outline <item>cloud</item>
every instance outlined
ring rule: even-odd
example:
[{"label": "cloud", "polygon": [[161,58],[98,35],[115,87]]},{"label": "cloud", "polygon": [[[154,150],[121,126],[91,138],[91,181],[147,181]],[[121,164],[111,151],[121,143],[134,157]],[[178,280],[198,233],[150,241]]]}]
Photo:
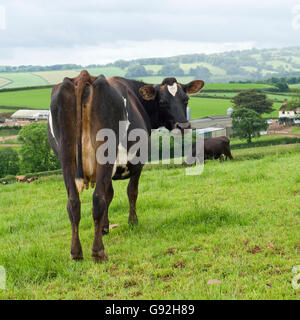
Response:
[{"label": "cloud", "polygon": [[[180,51],[184,46],[190,52],[192,48],[199,50],[209,43],[214,45],[217,51],[224,47],[224,43],[236,43],[231,48],[242,47],[246,43],[260,47],[265,46],[277,46],[299,45],[299,31],[292,28],[292,9],[300,0],[272,0],[268,1],[252,0],[210,0],[209,2],[172,0],[152,0],[147,2],[134,0],[111,0],[59,1],[43,2],[35,0],[10,0],[6,5],[6,30],[0,30],[1,50],[12,51],[11,60],[5,59],[6,63],[10,64],[21,59],[20,49],[24,52],[23,64],[29,64],[30,56],[37,56],[38,61],[58,61],[65,62],[66,54],[77,60],[79,55],[94,56],[95,60],[89,62],[109,60],[108,51],[115,58],[118,47],[119,58],[135,58],[144,52],[149,53],[145,48],[149,48],[153,55],[166,56],[170,53]],[[3,56],[0,51],[0,64],[4,64]],[[172,44],[171,48],[161,43]],[[97,51],[97,56],[92,52],[92,48]],[[161,47],[154,47],[157,43]],[[130,47],[135,48],[130,52]],[[179,49],[175,46],[177,42]],[[39,56],[43,52],[43,57]]]},{"label": "cloud", "polygon": [[97,46],[75,46],[71,48],[62,47],[58,48],[44,47],[46,48],[29,48],[19,47],[6,52],[5,57],[0,51],[0,56],[1,64],[17,65],[24,64],[24,60],[29,65],[42,65],[72,63],[84,65],[94,64],[106,64],[120,59],[120,58],[129,60],[139,58],[144,58],[157,56],[161,57],[165,57],[183,54],[191,54],[197,52],[207,53],[205,54],[235,50],[241,50],[254,48],[254,44],[250,42],[226,43],[218,43],[188,42],[168,40],[169,41],[159,40],[153,40],[141,42],[132,42],[124,41],[111,44],[105,44]]}]

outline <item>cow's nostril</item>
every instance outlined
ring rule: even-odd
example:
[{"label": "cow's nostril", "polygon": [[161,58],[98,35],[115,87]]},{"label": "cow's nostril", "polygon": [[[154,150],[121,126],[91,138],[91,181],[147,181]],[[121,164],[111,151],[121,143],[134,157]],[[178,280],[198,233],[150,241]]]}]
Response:
[{"label": "cow's nostril", "polygon": [[175,128],[178,129],[182,130],[186,129],[190,129],[191,128],[191,124],[188,122],[184,122],[186,123],[176,123]]}]

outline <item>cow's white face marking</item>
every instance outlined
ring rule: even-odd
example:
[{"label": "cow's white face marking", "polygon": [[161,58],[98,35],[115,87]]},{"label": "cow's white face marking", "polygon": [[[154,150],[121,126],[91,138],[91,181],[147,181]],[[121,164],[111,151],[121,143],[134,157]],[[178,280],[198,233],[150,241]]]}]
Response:
[{"label": "cow's white face marking", "polygon": [[124,105],[126,108],[127,103],[127,99],[123,97],[124,101]]},{"label": "cow's white face marking", "polygon": [[168,85],[167,87],[169,92],[170,92],[171,95],[175,97],[176,94],[178,89],[177,83],[174,83],[172,86]]}]

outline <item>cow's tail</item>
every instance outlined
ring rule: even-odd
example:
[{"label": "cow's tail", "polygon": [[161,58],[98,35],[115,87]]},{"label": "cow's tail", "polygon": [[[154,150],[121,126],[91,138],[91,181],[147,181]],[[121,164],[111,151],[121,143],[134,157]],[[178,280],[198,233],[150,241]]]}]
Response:
[{"label": "cow's tail", "polygon": [[76,90],[76,136],[77,158],[77,166],[75,180],[76,187],[79,193],[82,193],[84,186],[84,175],[82,155],[82,131],[83,105],[84,101],[83,97],[86,86],[90,77],[87,71],[82,71],[79,77]]}]

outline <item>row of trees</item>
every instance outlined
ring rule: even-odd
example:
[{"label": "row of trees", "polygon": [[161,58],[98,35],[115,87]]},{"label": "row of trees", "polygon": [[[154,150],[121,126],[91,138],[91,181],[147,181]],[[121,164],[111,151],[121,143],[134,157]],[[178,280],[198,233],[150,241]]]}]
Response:
[{"label": "row of trees", "polygon": [[21,149],[17,152],[15,149],[7,147],[8,148],[0,148],[0,178],[10,175],[23,174],[53,170],[61,168],[59,162],[54,154],[51,150],[48,140],[47,131],[47,123],[34,123],[24,127],[20,130],[18,139],[20,143],[22,143]]},{"label": "row of trees", "polygon": [[[168,65],[163,65],[162,67],[157,73],[158,76],[172,76],[176,77],[183,76],[187,75],[192,76],[195,78],[203,79],[207,81],[211,78],[212,74],[208,68],[202,66],[198,66],[195,68],[190,68],[189,73],[185,74],[184,70],[177,64],[166,64]],[[124,77],[131,78],[138,78],[155,75],[154,74],[153,70],[148,70],[142,65],[130,65],[128,68],[127,72]]]}]

